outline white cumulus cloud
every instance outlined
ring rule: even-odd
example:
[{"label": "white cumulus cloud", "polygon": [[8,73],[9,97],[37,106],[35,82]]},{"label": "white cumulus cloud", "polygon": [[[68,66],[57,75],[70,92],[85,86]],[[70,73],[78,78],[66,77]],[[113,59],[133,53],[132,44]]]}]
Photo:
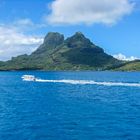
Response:
[{"label": "white cumulus cloud", "polygon": [[22,32],[18,30],[16,30],[16,27],[9,27],[1,25],[0,26],[0,60],[7,60],[11,58],[13,56],[15,56],[26,53],[28,54],[32,52],[34,50],[35,50],[37,46],[41,44],[43,41],[44,40],[40,37],[38,37],[26,35]]},{"label": "white cumulus cloud", "polygon": [[119,54],[113,55],[113,57],[119,60],[128,61],[130,61],[139,60],[140,58],[133,56],[127,57],[124,55],[120,53]]},{"label": "white cumulus cloud", "polygon": [[133,10],[134,4],[134,2],[130,2],[129,0],[54,0],[50,5],[51,12],[50,15],[46,16],[46,20],[51,24],[91,24],[98,23],[109,24],[113,24],[117,22],[119,20],[125,15],[126,15],[130,14]]}]

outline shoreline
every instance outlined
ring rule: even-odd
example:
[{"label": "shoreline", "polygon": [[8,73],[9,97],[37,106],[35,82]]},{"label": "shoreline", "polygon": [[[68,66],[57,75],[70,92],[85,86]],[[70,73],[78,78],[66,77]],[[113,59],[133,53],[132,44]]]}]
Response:
[{"label": "shoreline", "polygon": [[22,70],[24,69],[20,69],[18,70],[0,70],[0,72],[14,72],[27,71],[36,71],[49,72],[122,72],[120,73],[127,72],[140,72],[140,71],[131,70],[129,71],[113,70],[105,70],[101,71],[95,70],[45,70],[31,69],[26,69]]}]

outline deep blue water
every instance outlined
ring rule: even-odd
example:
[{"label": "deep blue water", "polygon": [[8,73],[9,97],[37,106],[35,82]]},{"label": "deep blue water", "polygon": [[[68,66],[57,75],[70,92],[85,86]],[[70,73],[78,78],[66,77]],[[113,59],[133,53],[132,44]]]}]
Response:
[{"label": "deep blue water", "polygon": [[32,74],[38,77],[43,79],[58,80],[64,79],[79,80],[93,80],[99,82],[113,82],[136,83],[140,83],[140,73],[136,72],[123,73],[121,72],[50,72],[28,71],[22,71],[20,72],[0,72],[0,140],[140,140],[140,86],[135,87],[127,86],[118,86],[90,85],[86,85],[63,83],[54,83],[32,82],[22,81],[21,76],[25,74]]}]

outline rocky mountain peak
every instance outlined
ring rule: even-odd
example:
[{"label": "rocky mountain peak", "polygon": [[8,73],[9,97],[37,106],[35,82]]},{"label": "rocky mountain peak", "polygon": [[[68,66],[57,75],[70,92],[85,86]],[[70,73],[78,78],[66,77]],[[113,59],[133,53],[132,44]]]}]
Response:
[{"label": "rocky mountain peak", "polygon": [[64,40],[64,35],[61,34],[56,32],[49,32],[45,37],[44,39],[44,43],[42,43],[48,46],[56,46],[62,44]]}]

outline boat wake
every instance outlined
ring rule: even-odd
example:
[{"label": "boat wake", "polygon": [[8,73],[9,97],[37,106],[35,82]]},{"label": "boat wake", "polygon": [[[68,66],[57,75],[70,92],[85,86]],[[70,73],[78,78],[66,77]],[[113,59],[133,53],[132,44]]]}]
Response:
[{"label": "boat wake", "polygon": [[41,79],[33,77],[29,78],[31,77],[27,78],[24,79],[23,77],[25,76],[22,76],[23,80],[26,81],[42,82],[51,83],[60,83],[71,84],[78,85],[76,84],[83,85],[95,85],[110,86],[121,86],[136,87],[140,87],[140,83],[131,83],[117,82],[98,82],[91,80],[68,80],[70,79],[64,80],[49,80]]}]

